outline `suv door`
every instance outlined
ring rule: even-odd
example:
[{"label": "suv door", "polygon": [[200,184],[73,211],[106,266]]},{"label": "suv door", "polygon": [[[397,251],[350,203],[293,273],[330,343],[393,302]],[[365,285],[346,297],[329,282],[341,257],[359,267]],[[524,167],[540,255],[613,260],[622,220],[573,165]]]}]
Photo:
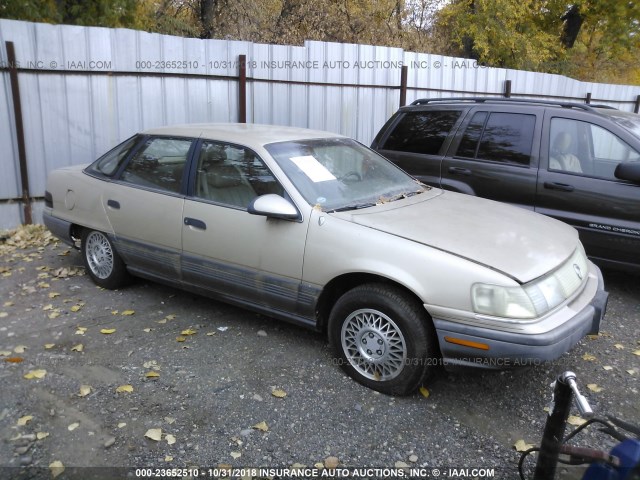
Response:
[{"label": "suv door", "polygon": [[640,266],[640,185],[615,178],[614,173],[617,165],[623,162],[640,161],[640,142],[623,129],[603,118],[573,110],[547,109],[541,151],[541,162],[536,195],[536,211],[551,216],[568,223],[577,228],[588,255],[596,260],[607,258],[609,262]]},{"label": "suv door", "polygon": [[441,184],[442,188],[509,203],[532,210],[534,206],[538,161],[540,133],[543,114],[542,109],[518,105],[514,107],[506,105],[484,105],[472,109],[466,117],[441,164]]},{"label": "suv door", "polygon": [[464,113],[468,107],[451,107],[440,106],[436,108],[428,107],[420,109],[400,110],[388,123],[388,127],[382,129],[383,134],[381,138],[376,138],[371,147],[423,182],[433,186],[440,186],[440,162],[449,145],[453,134],[464,117]]}]

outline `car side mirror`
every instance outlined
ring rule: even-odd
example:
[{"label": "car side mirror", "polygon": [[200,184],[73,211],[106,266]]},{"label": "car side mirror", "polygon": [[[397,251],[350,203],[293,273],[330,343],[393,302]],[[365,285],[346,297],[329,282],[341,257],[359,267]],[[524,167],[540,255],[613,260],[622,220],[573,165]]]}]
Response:
[{"label": "car side mirror", "polygon": [[614,174],[616,178],[629,181],[636,183],[640,183],[640,162],[635,161],[633,162],[624,162],[617,165]]},{"label": "car side mirror", "polygon": [[300,217],[297,209],[290,201],[276,194],[265,194],[252,200],[247,209],[250,214],[265,216],[271,218],[276,218],[290,220],[295,220]]}]

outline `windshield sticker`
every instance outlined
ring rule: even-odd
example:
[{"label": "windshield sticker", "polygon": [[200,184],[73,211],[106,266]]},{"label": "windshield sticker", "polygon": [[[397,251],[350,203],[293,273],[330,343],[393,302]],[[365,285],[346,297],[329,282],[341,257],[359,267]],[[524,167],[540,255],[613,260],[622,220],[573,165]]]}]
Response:
[{"label": "windshield sticker", "polygon": [[336,180],[336,177],[316,159],[310,155],[305,156],[291,157],[290,160],[299,168],[315,183],[332,180]]}]

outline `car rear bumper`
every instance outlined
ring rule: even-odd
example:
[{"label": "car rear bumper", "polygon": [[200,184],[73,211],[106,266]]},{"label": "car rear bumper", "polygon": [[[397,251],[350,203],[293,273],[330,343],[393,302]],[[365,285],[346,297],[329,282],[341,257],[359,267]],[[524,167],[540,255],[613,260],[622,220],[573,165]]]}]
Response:
[{"label": "car rear bumper", "polygon": [[45,208],[43,212],[43,220],[45,225],[51,232],[55,236],[67,244],[74,247],[76,246],[74,241],[71,236],[71,222],[56,217],[51,214],[51,208]]},{"label": "car rear bumper", "polygon": [[521,366],[529,366],[556,359],[573,348],[583,338],[589,334],[597,334],[606,310],[609,294],[604,289],[604,282],[600,270],[593,264],[592,270],[595,274],[591,280],[595,285],[595,292],[589,294],[591,297],[587,304],[575,313],[572,317],[550,330],[532,334],[495,330],[480,326],[457,323],[455,321],[433,318],[445,367],[466,366],[489,369],[500,369]]}]

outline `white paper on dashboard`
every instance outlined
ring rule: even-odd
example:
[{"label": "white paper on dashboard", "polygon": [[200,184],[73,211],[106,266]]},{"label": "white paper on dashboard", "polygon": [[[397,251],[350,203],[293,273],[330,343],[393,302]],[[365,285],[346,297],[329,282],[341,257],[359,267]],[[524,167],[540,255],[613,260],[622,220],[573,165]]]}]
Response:
[{"label": "white paper on dashboard", "polygon": [[292,157],[289,159],[297,165],[314,183],[332,180],[336,180],[336,177],[323,165],[311,155],[303,156]]}]

